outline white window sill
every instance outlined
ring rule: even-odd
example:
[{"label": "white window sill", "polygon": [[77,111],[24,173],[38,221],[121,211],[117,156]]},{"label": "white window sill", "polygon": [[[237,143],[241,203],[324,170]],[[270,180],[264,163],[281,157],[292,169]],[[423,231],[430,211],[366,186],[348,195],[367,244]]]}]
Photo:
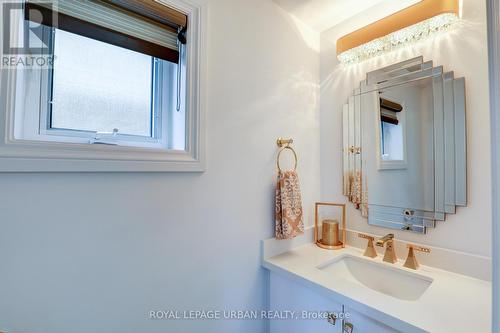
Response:
[{"label": "white window sill", "polygon": [[199,151],[177,151],[162,149],[147,149],[121,146],[55,143],[15,140],[0,146],[0,172],[200,172],[204,171],[204,165],[202,157]]}]

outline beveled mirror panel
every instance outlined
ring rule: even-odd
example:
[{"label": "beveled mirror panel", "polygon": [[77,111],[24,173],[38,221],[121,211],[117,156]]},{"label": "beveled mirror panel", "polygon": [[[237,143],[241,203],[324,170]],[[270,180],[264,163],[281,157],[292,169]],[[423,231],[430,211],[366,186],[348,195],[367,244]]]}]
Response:
[{"label": "beveled mirror panel", "polygon": [[465,83],[463,78],[455,79],[452,72],[443,73],[443,67],[433,67],[432,62],[424,62],[420,57],[368,73],[343,109],[344,169],[344,193],[368,220],[370,224],[396,229],[425,233],[427,227],[435,227],[436,221],[444,221],[446,214],[455,213],[456,206],[466,206],[466,168]]}]

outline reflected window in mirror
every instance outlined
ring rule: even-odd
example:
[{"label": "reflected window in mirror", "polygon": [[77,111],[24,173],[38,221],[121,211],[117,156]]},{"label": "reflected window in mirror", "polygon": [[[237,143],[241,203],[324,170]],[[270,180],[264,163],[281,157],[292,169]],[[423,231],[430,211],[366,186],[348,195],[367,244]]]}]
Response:
[{"label": "reflected window in mirror", "polygon": [[405,132],[406,122],[405,111],[402,103],[396,102],[393,98],[387,97],[381,97],[379,100],[379,121],[377,125],[379,128],[380,133],[379,138],[379,169],[384,169],[405,168],[405,163],[406,150],[405,143]]}]

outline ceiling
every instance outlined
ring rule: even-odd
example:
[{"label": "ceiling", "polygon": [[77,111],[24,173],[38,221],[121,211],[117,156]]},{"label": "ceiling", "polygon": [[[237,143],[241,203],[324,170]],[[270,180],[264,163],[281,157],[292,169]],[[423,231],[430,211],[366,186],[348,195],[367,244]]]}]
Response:
[{"label": "ceiling", "polygon": [[385,7],[384,14],[389,15],[419,1],[420,0],[407,0],[403,1],[399,0],[272,0],[285,10],[318,32],[322,32],[346,20],[372,8],[379,7]]}]

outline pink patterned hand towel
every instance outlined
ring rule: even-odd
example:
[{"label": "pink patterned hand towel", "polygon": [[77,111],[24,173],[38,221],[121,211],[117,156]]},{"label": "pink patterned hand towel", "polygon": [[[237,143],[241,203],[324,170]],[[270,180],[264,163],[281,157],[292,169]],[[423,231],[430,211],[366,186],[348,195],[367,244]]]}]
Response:
[{"label": "pink patterned hand towel", "polygon": [[285,171],[283,172],[279,172],[276,190],[275,223],[276,221],[275,231],[276,235],[276,239],[291,239],[299,235],[303,234],[304,230],[301,194],[297,171]]}]

